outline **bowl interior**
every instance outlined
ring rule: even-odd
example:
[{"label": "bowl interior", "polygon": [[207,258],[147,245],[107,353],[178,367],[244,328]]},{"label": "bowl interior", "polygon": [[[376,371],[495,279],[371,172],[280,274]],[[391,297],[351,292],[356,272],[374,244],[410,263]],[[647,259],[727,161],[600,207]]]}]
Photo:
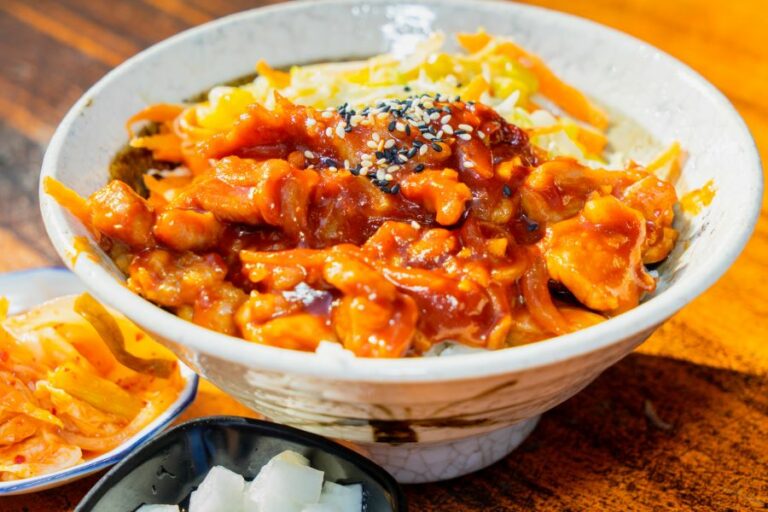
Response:
[{"label": "bowl interior", "polygon": [[[541,364],[598,349],[625,336],[653,328],[714,282],[738,255],[754,226],[762,193],[762,172],[751,135],[728,101],[713,87],[688,68],[649,45],[605,27],[572,16],[511,3],[463,1],[335,1],[301,2],[241,13],[180,34],[136,56],[106,76],[76,104],[60,126],[50,146],[43,165],[43,176],[52,176],[86,196],[106,182],[109,160],[126,140],[124,120],[152,102],[177,102],[213,85],[250,72],[255,61],[263,58],[275,66],[388,52],[403,52],[435,29],[449,34],[483,27],[491,33],[509,35],[545,59],[555,72],[609,107],[623,113],[664,144],[677,140],[689,154],[678,188],[680,195],[713,181],[717,192],[710,206],[696,217],[678,217],[681,241],[659,271],[661,277],[657,293],[638,308],[594,327],[553,340],[506,350],[511,355],[472,355],[425,361],[358,361],[346,366],[345,378],[400,378],[406,375],[435,380],[458,372],[467,376]],[[106,256],[99,251],[99,262],[79,257],[74,269],[99,298],[165,338],[176,340],[195,351],[209,352],[258,367],[331,376],[340,372],[310,355],[239,342],[183,322],[135,296],[108,276],[123,279]],[[88,235],[78,223],[43,193],[41,201],[46,226],[55,246],[71,266],[74,235]]]},{"label": "bowl interior", "polygon": [[368,511],[397,512],[406,510],[405,499],[398,485],[390,475],[370,461],[349,449],[324,438],[272,423],[236,417],[212,417],[188,422],[155,439],[132,454],[102,478],[77,507],[77,512],[129,512],[146,503],[169,504],[188,503],[188,497],[213,466],[221,465],[252,480],[272,457],[285,450],[293,450],[306,456],[314,468],[324,471],[326,480],[344,484],[361,483],[364,489],[364,502]]}]

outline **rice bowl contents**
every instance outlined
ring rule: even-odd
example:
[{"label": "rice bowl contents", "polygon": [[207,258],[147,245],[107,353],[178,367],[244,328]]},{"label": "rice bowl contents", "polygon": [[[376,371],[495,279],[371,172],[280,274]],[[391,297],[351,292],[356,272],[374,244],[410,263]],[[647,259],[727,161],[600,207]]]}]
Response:
[{"label": "rice bowl contents", "polygon": [[116,448],[138,433],[176,401],[184,384],[175,357],[122,317],[115,317],[88,295],[78,297],[64,297],[48,302],[19,315],[6,317],[7,302],[0,298],[0,450],[0,481],[15,481],[52,473],[78,465]]},{"label": "rice bowl contents", "polygon": [[465,53],[453,54],[441,50],[442,38],[435,34],[408,57],[378,56],[366,61],[297,66],[286,72],[258,63],[259,76],[248,85],[213,88],[205,100],[191,105],[152,105],[129,120],[129,126],[144,120],[154,124],[131,139],[130,146],[158,164],[133,180],[121,175],[84,200],[54,180],[45,183],[48,192],[81,219],[128,277],[129,288],[156,304],[202,326],[258,343],[313,352],[321,342],[337,343],[361,357],[398,357],[424,354],[435,344],[453,340],[477,348],[500,349],[574,331],[636,306],[657,284],[645,266],[665,260],[678,236],[672,225],[677,198],[673,185],[657,175],[663,162],[672,176],[679,151],[676,146],[647,168],[606,152],[607,115],[580,92],[560,80],[538,59],[509,40],[481,33],[458,36]]}]

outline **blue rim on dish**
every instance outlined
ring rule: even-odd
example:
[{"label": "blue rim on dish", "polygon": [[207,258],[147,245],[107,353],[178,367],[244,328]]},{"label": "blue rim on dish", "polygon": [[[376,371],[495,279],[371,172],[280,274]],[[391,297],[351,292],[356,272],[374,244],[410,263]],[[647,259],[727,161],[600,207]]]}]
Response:
[{"label": "blue rim on dish", "polygon": [[[124,458],[127,454],[148,441],[163,430],[190,405],[196,396],[199,378],[192,370],[180,363],[180,368],[185,385],[175,402],[138,433],[111,451],[76,466],[36,477],[5,482],[0,482],[0,497],[38,491],[58,486],[89,475],[114,464]],[[63,267],[47,267],[0,274],[0,296],[10,295],[12,309],[14,295],[21,297],[22,307],[27,308],[59,296],[86,291],[84,287],[73,273]],[[23,280],[23,288],[19,289],[20,280]]]}]

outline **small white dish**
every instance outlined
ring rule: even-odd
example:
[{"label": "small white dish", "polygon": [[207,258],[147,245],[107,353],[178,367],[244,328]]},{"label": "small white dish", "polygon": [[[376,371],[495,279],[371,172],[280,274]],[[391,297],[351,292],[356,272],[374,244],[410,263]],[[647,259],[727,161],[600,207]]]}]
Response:
[{"label": "small white dish", "polygon": [[[118,462],[134,450],[160,433],[195,399],[198,383],[198,376],[186,366],[181,363],[180,368],[185,384],[176,401],[165,411],[143,429],[120,446],[110,451],[76,466],[52,473],[30,478],[5,482],[0,482],[0,497],[12,495],[31,493],[60,486],[102,470]],[[61,296],[80,293],[87,291],[74,274],[63,268],[42,268],[0,275],[0,295],[8,298],[10,302],[10,314],[18,313],[44,302]]]}]

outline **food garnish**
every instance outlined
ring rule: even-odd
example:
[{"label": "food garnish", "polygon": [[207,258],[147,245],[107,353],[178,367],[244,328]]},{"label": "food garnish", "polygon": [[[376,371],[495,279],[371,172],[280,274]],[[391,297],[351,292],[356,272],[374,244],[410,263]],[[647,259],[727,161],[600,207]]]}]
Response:
[{"label": "food garnish", "polygon": [[[0,299],[0,482],[33,477],[72,467],[113,449],[141,430],[176,400],[182,385],[177,363],[171,354],[122,317],[115,317],[89,296],[58,298],[15,316],[7,317],[7,300]],[[76,309],[97,317],[102,324],[110,325],[111,336],[122,339],[119,347],[105,342],[98,330],[76,313]],[[126,360],[136,369],[123,365]]]}]

